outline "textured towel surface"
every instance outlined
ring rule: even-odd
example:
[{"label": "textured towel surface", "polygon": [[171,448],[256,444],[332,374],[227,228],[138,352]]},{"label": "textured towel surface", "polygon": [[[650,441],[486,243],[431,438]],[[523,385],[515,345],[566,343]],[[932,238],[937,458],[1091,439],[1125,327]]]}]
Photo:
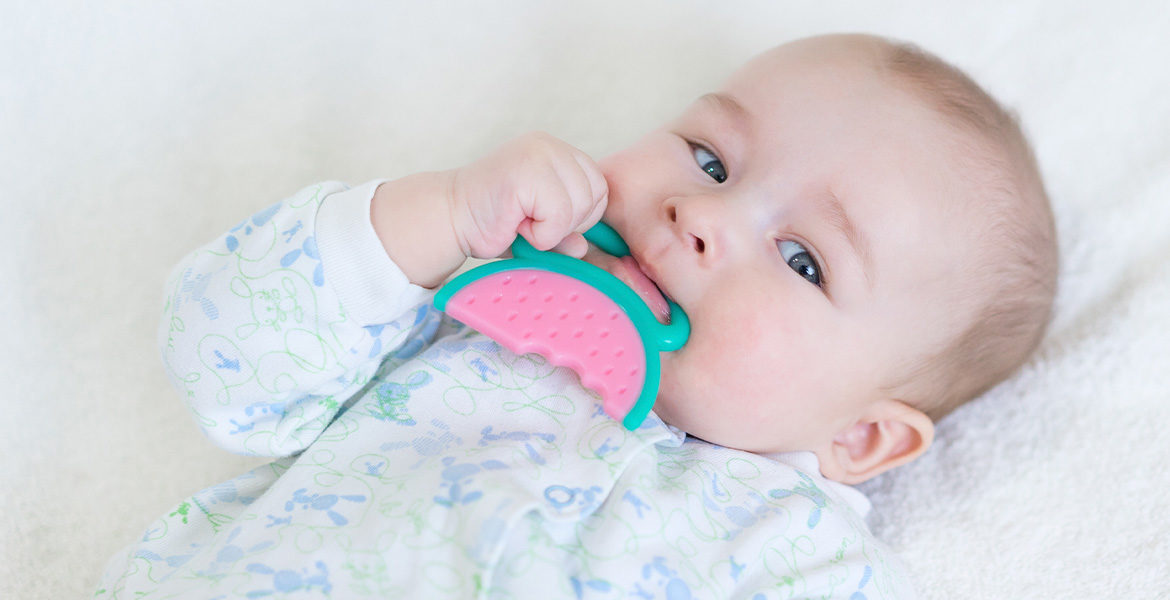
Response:
[{"label": "textured towel surface", "polygon": [[460,164],[527,130],[544,129],[599,157],[626,144],[713,87],[744,59],[783,40],[826,31],[868,31],[912,40],[962,66],[1020,114],[1037,150],[1058,215],[1063,265],[1057,316],[1040,353],[1021,373],[943,423],[937,444],[923,459],[864,487],[874,501],[873,527],[906,557],[928,598],[1170,598],[1170,471],[1163,466],[1170,447],[1170,164],[1170,11],[1163,2],[1055,3],[1041,1],[974,3],[621,2],[553,3],[530,0],[487,3],[356,3],[262,2],[138,3],[113,9],[90,3],[10,3],[0,24],[0,232],[2,429],[0,598],[61,598],[88,595],[105,560],[185,495],[239,473],[255,462],[228,455],[205,442],[166,381],[153,342],[165,272],[182,254],[309,182],[335,178],[353,183]]}]

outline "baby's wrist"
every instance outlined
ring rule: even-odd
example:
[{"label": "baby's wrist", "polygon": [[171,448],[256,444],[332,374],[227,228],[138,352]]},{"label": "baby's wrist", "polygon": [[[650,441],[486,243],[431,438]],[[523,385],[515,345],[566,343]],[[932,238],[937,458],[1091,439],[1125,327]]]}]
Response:
[{"label": "baby's wrist", "polygon": [[441,172],[424,172],[381,184],[376,191],[371,202],[370,216],[373,227],[388,255],[412,283],[429,288],[436,287],[467,260],[460,247],[453,228],[449,198],[453,171]]}]

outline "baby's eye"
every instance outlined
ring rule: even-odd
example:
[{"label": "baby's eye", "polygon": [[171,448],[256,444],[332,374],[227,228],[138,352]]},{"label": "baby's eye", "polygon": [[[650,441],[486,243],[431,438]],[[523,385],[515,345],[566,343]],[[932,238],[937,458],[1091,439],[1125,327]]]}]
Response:
[{"label": "baby's eye", "polygon": [[717,182],[722,183],[727,179],[726,171],[720,160],[711,152],[702,146],[691,144],[692,152],[697,164]]},{"label": "baby's eye", "polygon": [[799,243],[788,240],[779,240],[777,244],[783,258],[792,269],[811,283],[820,287],[821,283],[820,269],[811,254]]}]

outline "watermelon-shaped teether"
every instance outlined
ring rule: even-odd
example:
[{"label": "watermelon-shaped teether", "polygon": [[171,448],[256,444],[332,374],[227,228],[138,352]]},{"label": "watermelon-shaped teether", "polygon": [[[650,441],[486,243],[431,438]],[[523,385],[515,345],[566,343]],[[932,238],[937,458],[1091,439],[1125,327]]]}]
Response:
[{"label": "watermelon-shaped teether", "polygon": [[[660,324],[640,297],[617,277],[587,262],[560,254],[537,250],[518,236],[512,246],[513,258],[488,263],[456,277],[437,293],[433,302],[438,309],[490,337],[516,354],[538,353],[555,365],[574,369],[583,385],[601,395],[605,412],[631,430],[641,425],[656,399],[660,376],[659,352],[679,349],[689,337],[689,320],[681,308],[670,299],[670,325]],[[613,229],[600,222],[584,234],[587,239],[605,251],[619,257],[629,255],[628,248]]]}]

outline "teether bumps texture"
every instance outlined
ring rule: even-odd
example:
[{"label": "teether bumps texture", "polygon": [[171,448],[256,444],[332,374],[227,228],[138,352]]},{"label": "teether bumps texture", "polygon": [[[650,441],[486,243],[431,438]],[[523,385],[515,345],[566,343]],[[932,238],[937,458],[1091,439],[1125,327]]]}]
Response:
[{"label": "teether bumps texture", "polygon": [[[660,352],[676,351],[686,343],[690,333],[689,317],[677,303],[666,297],[670,311],[669,324],[660,323],[639,295],[614,275],[585,261],[554,252],[538,251],[519,235],[512,243],[513,258],[485,264],[460,275],[442,287],[434,298],[435,306],[516,353],[539,353],[556,365],[575,369],[583,385],[601,394],[603,410],[630,431],[639,428],[656,401],[661,372]],[[600,221],[584,233],[586,240],[615,257],[627,257],[631,251],[615,230]]]},{"label": "teether bumps texture", "polygon": [[625,312],[610,298],[586,283],[559,273],[535,269],[515,269],[488,275],[466,285],[448,300],[445,310],[449,315],[492,338],[517,354],[533,352],[542,355],[555,365],[571,368],[577,372],[583,385],[601,394],[605,412],[620,421],[635,404],[644,382],[646,367],[645,350],[639,333]]}]

